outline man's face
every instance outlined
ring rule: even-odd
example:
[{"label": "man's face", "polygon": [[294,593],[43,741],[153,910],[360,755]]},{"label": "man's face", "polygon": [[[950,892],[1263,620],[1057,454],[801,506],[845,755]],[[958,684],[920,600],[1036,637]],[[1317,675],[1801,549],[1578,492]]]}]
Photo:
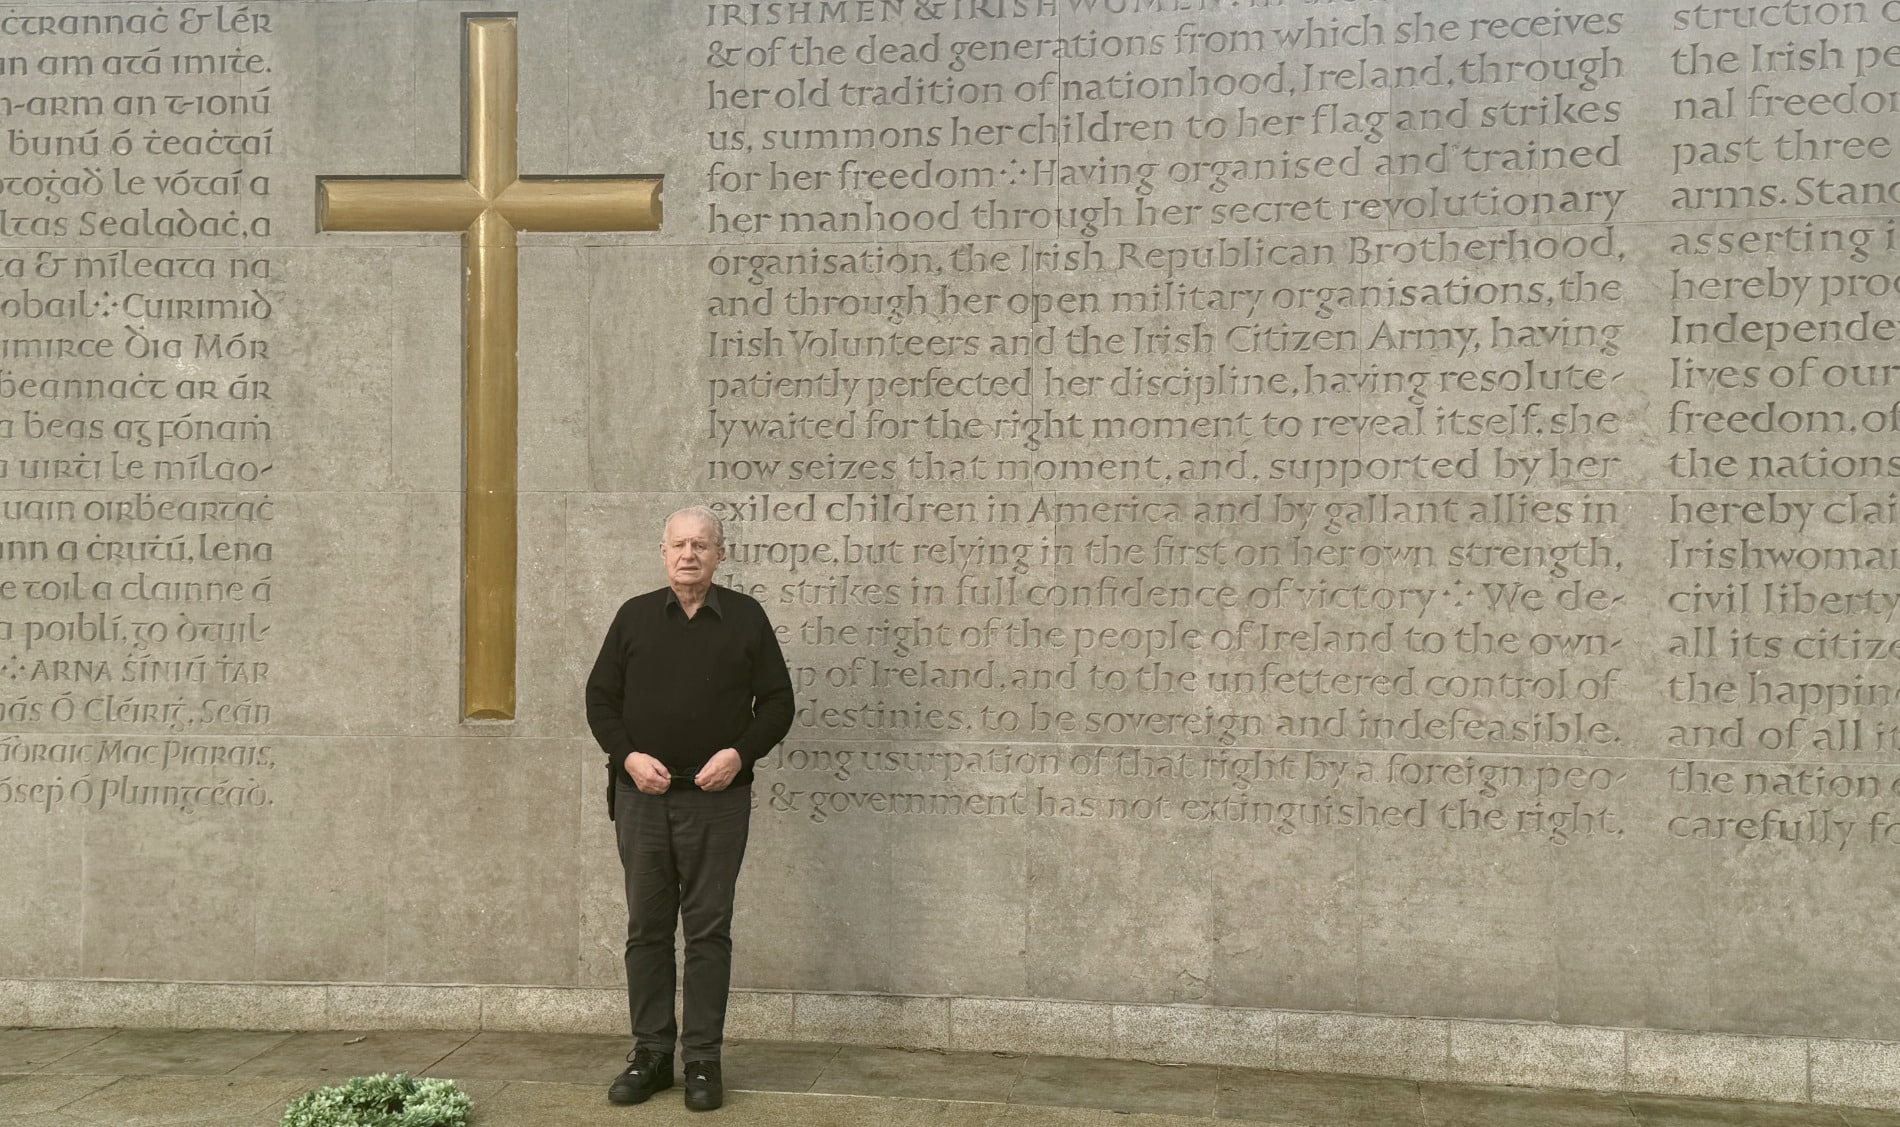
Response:
[{"label": "man's face", "polygon": [[718,543],[712,526],[702,518],[686,516],[676,518],[667,525],[663,545],[663,556],[669,584],[675,587],[695,588],[710,585],[718,564],[723,560],[723,547]]}]

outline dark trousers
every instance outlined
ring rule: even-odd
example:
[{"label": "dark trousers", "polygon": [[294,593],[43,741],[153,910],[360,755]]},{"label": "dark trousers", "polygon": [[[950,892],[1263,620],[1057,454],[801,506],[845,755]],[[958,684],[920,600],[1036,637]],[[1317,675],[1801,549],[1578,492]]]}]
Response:
[{"label": "dark trousers", "polygon": [[[621,784],[615,794],[617,844],[624,871],[629,917],[625,955],[632,1034],[637,1047],[671,1053],[677,1036],[683,1061],[720,1061],[731,969],[731,931],[735,891],[749,833],[750,786],[715,792],[681,789],[658,795],[645,794]],[[674,1020],[676,923],[684,938],[684,984],[681,1021]]]}]

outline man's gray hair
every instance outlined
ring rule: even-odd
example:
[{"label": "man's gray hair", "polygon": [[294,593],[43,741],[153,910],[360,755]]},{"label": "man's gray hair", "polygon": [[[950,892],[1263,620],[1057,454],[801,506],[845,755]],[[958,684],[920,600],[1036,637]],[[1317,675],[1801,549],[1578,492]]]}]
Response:
[{"label": "man's gray hair", "polygon": [[676,511],[669,515],[662,528],[662,547],[666,540],[666,531],[676,519],[683,517],[691,517],[704,522],[712,529],[716,545],[723,548],[725,540],[724,524],[720,517],[710,509],[702,505],[694,505]]}]

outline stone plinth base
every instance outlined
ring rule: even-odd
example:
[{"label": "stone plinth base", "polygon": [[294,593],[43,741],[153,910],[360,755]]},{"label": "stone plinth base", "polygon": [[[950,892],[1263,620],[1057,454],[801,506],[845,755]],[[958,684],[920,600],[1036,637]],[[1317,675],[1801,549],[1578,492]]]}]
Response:
[{"label": "stone plinth base", "polygon": [[[728,1034],[737,1038],[824,1041],[904,1047],[1066,1055],[1399,1077],[1420,1080],[1571,1088],[1900,1108],[1900,1044],[1839,1039],[1744,1035],[1380,1015],[1009,999],[736,990],[729,1013]],[[620,990],[515,986],[156,982],[113,980],[0,980],[0,1025],[289,1029],[293,1030],[434,1028],[614,1034],[625,1029],[625,996]]]}]

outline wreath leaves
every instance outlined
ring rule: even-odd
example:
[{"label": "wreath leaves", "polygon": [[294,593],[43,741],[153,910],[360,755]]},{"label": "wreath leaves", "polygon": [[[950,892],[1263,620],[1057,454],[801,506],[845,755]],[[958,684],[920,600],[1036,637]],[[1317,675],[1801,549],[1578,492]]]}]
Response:
[{"label": "wreath leaves", "polygon": [[450,1080],[419,1079],[400,1073],[353,1078],[342,1084],[322,1088],[302,1096],[287,1107],[280,1127],[466,1127],[471,1099]]}]

